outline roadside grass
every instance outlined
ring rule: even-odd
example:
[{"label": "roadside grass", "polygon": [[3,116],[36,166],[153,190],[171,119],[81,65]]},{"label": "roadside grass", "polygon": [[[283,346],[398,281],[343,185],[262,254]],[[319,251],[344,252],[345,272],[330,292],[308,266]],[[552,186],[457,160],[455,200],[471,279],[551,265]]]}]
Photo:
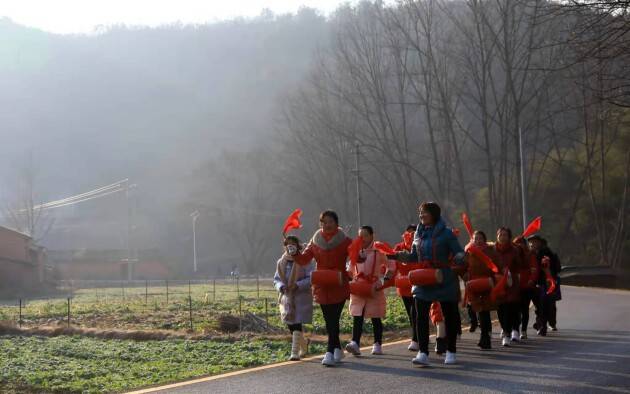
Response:
[{"label": "roadside grass", "polygon": [[[258,288],[253,284],[240,284],[238,294],[233,284],[217,284],[214,295],[207,284],[191,285],[190,292],[194,330],[189,334],[203,334],[204,340],[173,339],[140,341],[128,339],[106,339],[81,336],[57,336],[53,337],[0,335],[0,392],[63,392],[76,393],[119,392],[146,386],[163,384],[287,360],[290,352],[289,333],[280,320],[277,305],[277,294],[268,282],[263,286],[262,281]],[[164,330],[186,334],[190,316],[187,285],[171,287],[167,304],[165,294],[159,294],[159,288],[127,288],[124,299],[120,288],[76,290],[71,301],[71,323],[73,327],[128,330]],[[24,327],[66,325],[67,299],[28,300],[22,312]],[[263,333],[225,333],[218,330],[218,317],[223,314],[237,315],[251,313],[267,320],[269,325],[287,334],[271,335]],[[386,341],[407,337],[409,322],[402,302],[393,289],[388,289],[387,317],[383,320]],[[320,307],[314,306],[313,324],[305,326],[306,335],[312,339],[310,349],[311,355],[325,352],[325,326]],[[5,304],[0,309],[0,320],[17,323],[17,307]],[[352,319],[346,308],[341,319],[342,341],[347,341],[352,330]],[[369,344],[372,327],[367,318],[363,345]]]},{"label": "roadside grass", "polygon": [[[0,336],[0,391],[5,392],[99,393],[104,392],[118,392],[150,385],[162,384],[287,360],[291,347],[286,340],[247,338],[232,340],[193,341],[183,340],[155,341],[107,340],[78,337],[57,337],[51,338],[35,337]],[[312,352],[318,353],[324,350],[323,344],[316,343],[311,345]]]},{"label": "roadside grass", "polygon": [[[80,289],[75,291],[71,297],[71,311],[70,322],[72,326],[89,328],[135,330],[169,330],[184,331],[190,329],[190,305],[192,307],[193,332],[220,336],[218,329],[218,319],[220,315],[227,314],[237,316],[252,313],[268,321],[270,327],[283,328],[278,312],[277,295],[269,280],[261,280],[259,286],[251,281],[239,284],[238,292],[235,283],[217,283],[215,288],[211,282],[190,285],[190,294],[188,284],[169,287],[168,303],[164,286],[121,288]],[[22,327],[67,324],[67,298],[52,298],[37,300],[23,300],[22,317]],[[403,304],[396,295],[394,289],[389,289],[387,315],[383,322],[386,330],[396,330],[407,327],[408,323]],[[6,303],[0,307],[0,321],[17,323],[19,319],[19,311],[15,301],[12,306]],[[320,308],[315,305],[313,325],[307,328],[318,335],[325,333],[325,326]],[[352,328],[352,318],[345,312],[342,316],[341,327],[342,333],[350,333]],[[366,329],[369,333],[372,326],[366,323]],[[191,298],[190,304],[188,298],[189,293]]]}]

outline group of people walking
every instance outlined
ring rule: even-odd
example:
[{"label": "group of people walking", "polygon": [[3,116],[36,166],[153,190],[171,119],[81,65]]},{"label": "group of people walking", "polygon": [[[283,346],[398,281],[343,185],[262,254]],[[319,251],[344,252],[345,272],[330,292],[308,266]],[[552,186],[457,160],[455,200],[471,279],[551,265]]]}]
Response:
[{"label": "group of people walking", "polygon": [[[282,321],[287,325],[292,335],[291,360],[298,360],[306,354],[307,348],[302,326],[312,322],[314,300],[321,308],[328,336],[327,351],[322,360],[324,366],[333,366],[344,358],[345,350],[354,355],[361,355],[361,339],[365,319],[371,319],[374,335],[372,355],[382,355],[383,322],[386,312],[385,288],[395,286],[409,318],[411,339],[408,349],[417,353],[412,362],[417,365],[429,365],[429,344],[430,322],[436,327],[436,353],[445,355],[444,363],[456,364],[457,340],[461,332],[460,303],[467,308],[471,321],[470,332],[480,329],[479,347],[484,350],[491,349],[491,311],[496,310],[502,331],[501,342],[504,347],[527,338],[530,302],[534,303],[536,314],[534,327],[539,335],[546,335],[548,326],[556,330],[556,301],[560,299],[558,276],[560,265],[558,257],[551,251],[542,237],[535,235],[528,238],[512,235],[510,228],[502,227],[497,230],[495,242],[489,242],[483,231],[471,231],[471,242],[463,248],[452,230],[445,225],[439,205],[433,202],[424,202],[419,207],[419,224],[409,224],[402,235],[402,241],[393,248],[376,241],[374,230],[371,226],[361,226],[354,241],[340,228],[338,215],[329,209],[319,215],[320,227],[305,248],[296,236],[285,236],[284,253],[277,263],[274,284],[279,293],[278,302]],[[343,348],[340,339],[340,317],[349,298],[349,312],[353,318],[352,340]],[[460,288],[460,278],[466,283],[464,292]]]}]

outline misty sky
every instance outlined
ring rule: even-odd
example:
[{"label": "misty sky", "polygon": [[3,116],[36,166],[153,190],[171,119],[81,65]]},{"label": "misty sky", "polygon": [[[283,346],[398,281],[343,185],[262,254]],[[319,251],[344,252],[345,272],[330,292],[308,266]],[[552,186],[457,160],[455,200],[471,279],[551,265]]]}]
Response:
[{"label": "misty sky", "polygon": [[150,0],[2,0],[0,11],[0,17],[5,16],[17,23],[55,33],[93,33],[96,26],[123,23],[129,25],[146,25],[153,26],[180,21],[184,23],[201,23],[233,18],[239,16],[251,17],[259,15],[265,7],[276,13],[296,12],[302,5],[318,9],[327,14],[343,3],[353,3],[357,1],[328,0]]}]

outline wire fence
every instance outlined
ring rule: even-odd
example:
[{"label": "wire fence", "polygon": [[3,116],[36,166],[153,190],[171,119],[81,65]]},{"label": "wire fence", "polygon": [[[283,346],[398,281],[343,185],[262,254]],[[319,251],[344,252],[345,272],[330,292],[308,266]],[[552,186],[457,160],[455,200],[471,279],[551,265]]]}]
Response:
[{"label": "wire fence", "polygon": [[[61,283],[59,296],[42,299],[31,299],[21,298],[6,301],[0,305],[0,321],[26,328],[53,326],[127,330],[169,330],[208,334],[244,331],[267,333],[285,332],[279,316],[277,301],[278,294],[271,278],[254,277],[247,278],[192,280],[98,281],[69,281]],[[386,329],[406,325],[406,317],[399,301],[395,299],[395,290],[388,288],[389,302],[388,312],[391,316],[386,321]],[[307,327],[314,332],[323,334],[325,325],[319,307],[314,307],[313,324]],[[352,322],[347,313],[342,319],[342,331],[350,331]]]},{"label": "wire fence", "polygon": [[73,324],[96,328],[173,329],[195,330],[195,316],[202,328],[207,330],[210,326],[209,317],[217,317],[221,315],[231,315],[243,317],[249,313],[261,314],[269,329],[269,318],[272,314],[270,308],[275,306],[275,292],[272,279],[256,277],[245,279],[238,278],[230,279],[138,281],[65,281],[58,286],[59,294],[65,295],[41,299],[19,298],[13,302],[6,300],[0,308],[0,320],[14,322],[19,326],[31,326],[63,323],[68,326]]}]

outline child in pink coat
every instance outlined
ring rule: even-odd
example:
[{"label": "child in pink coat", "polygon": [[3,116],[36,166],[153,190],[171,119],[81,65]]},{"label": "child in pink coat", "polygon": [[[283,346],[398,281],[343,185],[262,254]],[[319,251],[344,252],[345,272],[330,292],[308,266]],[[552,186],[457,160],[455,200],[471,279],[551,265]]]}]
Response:
[{"label": "child in pink coat", "polygon": [[350,264],[349,273],[355,283],[361,282],[367,288],[372,290],[370,294],[358,294],[351,289],[349,310],[353,318],[353,332],[352,341],[346,346],[346,350],[356,356],[360,355],[360,340],[363,329],[364,318],[371,318],[374,334],[374,342],[372,354],[377,355],[383,354],[381,349],[383,329],[382,320],[386,313],[386,298],[382,288],[384,280],[388,280],[395,275],[395,261],[390,262],[384,254],[374,248],[374,232],[371,226],[362,226],[359,231],[359,236],[362,240],[358,261]]}]

